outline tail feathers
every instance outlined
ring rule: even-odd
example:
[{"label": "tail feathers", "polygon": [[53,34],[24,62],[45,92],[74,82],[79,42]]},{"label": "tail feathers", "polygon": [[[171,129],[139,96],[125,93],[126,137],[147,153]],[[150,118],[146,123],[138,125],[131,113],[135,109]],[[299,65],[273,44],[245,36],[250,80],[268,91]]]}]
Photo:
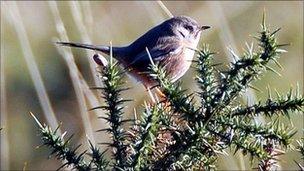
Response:
[{"label": "tail feathers", "polygon": [[88,49],[99,51],[103,52],[104,53],[109,54],[110,52],[110,48],[107,46],[100,46],[85,44],[80,43],[66,42],[57,42],[55,43],[63,46],[65,46],[74,47]]}]

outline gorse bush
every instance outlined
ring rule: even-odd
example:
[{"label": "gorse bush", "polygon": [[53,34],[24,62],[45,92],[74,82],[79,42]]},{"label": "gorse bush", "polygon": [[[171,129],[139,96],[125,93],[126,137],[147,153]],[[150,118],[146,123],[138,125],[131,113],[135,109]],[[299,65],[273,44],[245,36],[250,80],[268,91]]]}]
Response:
[{"label": "gorse bush", "polygon": [[[121,98],[121,93],[126,90],[121,75],[125,73],[119,68],[118,64],[112,61],[101,71],[102,87],[96,87],[102,91],[102,96],[105,100],[105,105],[93,109],[101,108],[107,112],[102,118],[109,123],[109,127],[98,131],[106,131],[111,137],[111,143],[100,143],[113,150],[111,161],[105,157],[105,152],[90,142],[90,152],[85,151],[79,154],[75,151],[79,148],[69,148],[70,137],[65,142],[62,137],[46,125],[42,125],[36,120],[40,127],[42,142],[52,150],[52,154],[65,163],[62,167],[71,166],[78,170],[193,170],[209,170],[216,169],[218,157],[222,155],[227,155],[227,150],[240,151],[245,155],[249,155],[253,161],[257,161],[257,166],[252,166],[261,170],[269,170],[275,167],[277,162],[277,156],[282,155],[287,149],[291,149],[292,138],[296,132],[294,128],[284,125],[280,120],[280,116],[288,118],[291,113],[297,111],[303,112],[304,100],[297,89],[296,92],[291,91],[284,95],[276,92],[277,97],[273,98],[270,92],[266,101],[260,101],[252,105],[243,105],[238,99],[247,88],[257,89],[250,84],[262,76],[265,71],[277,72],[269,66],[272,62],[280,66],[277,61],[280,54],[286,52],[282,48],[285,44],[278,44],[275,36],[279,29],[272,32],[266,26],[264,17],[261,30],[256,38],[259,46],[255,52],[252,46],[241,56],[237,56],[232,52],[236,60],[224,71],[219,71],[213,61],[214,53],[210,50],[208,45],[204,45],[197,53],[197,58],[195,62],[196,74],[195,80],[200,91],[187,94],[186,90],[182,89],[180,83],[172,83],[167,77],[166,71],[157,64],[151,64],[150,71],[150,76],[158,82],[158,87],[166,97],[154,104],[145,103],[145,111],[132,120],[122,120],[123,110],[126,100]],[[253,122],[256,116],[267,117],[270,121],[264,124]],[[128,130],[124,126],[124,122],[131,122],[131,126]],[[299,142],[299,151],[303,152],[303,143]],[[90,157],[83,157],[88,153]]]}]

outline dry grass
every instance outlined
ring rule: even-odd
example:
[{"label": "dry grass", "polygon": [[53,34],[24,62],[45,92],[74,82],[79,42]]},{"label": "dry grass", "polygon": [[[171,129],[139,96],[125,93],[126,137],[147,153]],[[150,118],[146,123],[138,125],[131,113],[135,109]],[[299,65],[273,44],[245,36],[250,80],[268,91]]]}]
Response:
[{"label": "dry grass", "polygon": [[[95,139],[93,135],[93,131],[92,129],[91,122],[88,115],[88,109],[86,106],[85,96],[83,90],[82,86],[81,79],[79,76],[79,72],[73,56],[72,52],[70,48],[65,49],[61,47],[56,47],[66,62],[73,85],[75,93],[76,93],[77,101],[79,106],[82,123],[84,127],[85,131],[85,133],[92,142],[94,145],[95,143]],[[69,41],[65,27],[60,16],[60,14],[57,6],[57,2],[53,1],[48,1],[49,5],[53,15],[55,23],[56,23],[56,28],[59,35],[61,41]]]},{"label": "dry grass", "polygon": [[[88,31],[89,30],[85,28],[92,28],[91,22],[88,23],[90,24],[85,25],[84,23],[84,19],[88,18],[92,18],[91,14],[89,12],[84,18],[84,16],[81,11],[81,6],[80,6],[78,1],[71,1],[69,2],[72,13],[73,18],[79,32],[80,33],[81,41],[85,43],[92,44]],[[92,51],[86,51],[88,62],[89,60],[90,69],[93,76],[95,85],[98,86],[100,85],[100,82],[96,73],[96,69],[97,65],[92,59],[93,53]],[[85,9],[89,11],[91,10],[89,9]]]},{"label": "dry grass", "polygon": [[[1,130],[2,128],[0,136],[1,142],[0,150],[1,154],[0,170],[9,170],[9,148],[8,131],[6,131],[7,127],[8,127],[8,123],[7,118],[8,120],[8,114],[6,106],[7,104],[6,90],[5,73],[5,59],[3,54],[3,51],[1,51],[1,60],[0,62],[2,66],[1,65],[0,77],[1,87],[0,91],[1,97],[0,108],[1,108],[0,112],[1,112],[0,128]],[[3,46],[2,38],[1,40],[1,49],[5,48]]]},{"label": "dry grass", "polygon": [[[55,129],[58,125],[58,123],[50,102],[49,98],[42,79],[37,65],[35,59],[26,30],[24,26],[23,21],[20,15],[18,7],[16,3],[16,2],[13,1],[8,3],[10,3],[10,5],[6,5],[6,7],[8,11],[9,19],[12,23],[13,24],[19,40],[26,63],[28,69],[36,90],[43,112],[48,124],[53,128]],[[61,132],[59,129],[59,133]]]}]

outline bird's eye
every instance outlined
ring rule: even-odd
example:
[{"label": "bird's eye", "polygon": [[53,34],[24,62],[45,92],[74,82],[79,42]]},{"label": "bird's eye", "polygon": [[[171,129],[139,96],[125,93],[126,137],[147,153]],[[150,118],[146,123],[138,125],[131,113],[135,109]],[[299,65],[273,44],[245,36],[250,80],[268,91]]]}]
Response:
[{"label": "bird's eye", "polygon": [[186,25],[185,28],[186,29],[190,31],[191,33],[193,31],[193,27],[189,25]]},{"label": "bird's eye", "polygon": [[185,34],[181,31],[179,31],[180,34],[184,37],[185,37]]}]

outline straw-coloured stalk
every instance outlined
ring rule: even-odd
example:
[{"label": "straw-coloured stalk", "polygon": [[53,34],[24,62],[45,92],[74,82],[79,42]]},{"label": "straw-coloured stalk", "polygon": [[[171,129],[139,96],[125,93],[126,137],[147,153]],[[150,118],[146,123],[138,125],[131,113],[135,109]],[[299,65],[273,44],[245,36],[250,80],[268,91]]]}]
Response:
[{"label": "straw-coloured stalk", "polygon": [[[0,89],[1,99],[0,106],[1,114],[0,127],[1,135],[0,133],[1,139],[1,148],[0,146],[1,153],[1,157],[0,170],[9,170],[9,148],[8,133],[7,110],[6,106],[7,102],[6,94],[5,75],[5,58],[3,54],[2,55],[3,51],[1,51],[1,63],[0,61],[1,69],[1,76],[0,80],[1,90]],[[1,49],[3,49],[3,42],[1,42]]]},{"label": "straw-coloured stalk", "polygon": [[[53,110],[47,93],[43,82],[37,65],[35,59],[27,34],[26,30],[24,26],[23,21],[20,15],[18,7],[16,3],[17,2],[11,2],[7,3],[6,6],[9,10],[8,9],[8,13],[10,16],[10,20],[13,24],[15,29],[23,52],[27,67],[29,69],[30,75],[33,81],[41,106],[42,107],[45,118],[52,128],[56,128],[58,124],[56,117]],[[60,133],[60,130],[57,131]]]},{"label": "straw-coloured stalk", "polygon": [[[82,88],[80,79],[78,74],[78,70],[76,65],[70,48],[65,49],[61,48],[63,49],[60,49],[63,55],[62,56],[65,60],[69,69],[69,72],[73,85],[76,95],[80,111],[80,113],[85,131],[85,132],[88,136],[94,145],[95,143],[91,123],[89,118],[85,101],[85,97]],[[57,6],[57,2],[53,1],[48,1],[49,5],[54,18],[54,23],[55,21],[57,31],[61,40],[65,41],[69,41],[64,24],[63,23]]]},{"label": "straw-coloured stalk", "polygon": [[[78,1],[70,1],[70,6],[72,13],[73,18],[76,25],[76,27],[78,30],[79,31],[82,42],[90,44],[92,44],[89,34],[86,27],[85,26],[84,22],[84,18],[80,8],[81,8]],[[94,79],[94,82],[96,86],[100,86],[100,82],[97,76],[96,71],[97,64],[92,60],[91,59],[92,55],[93,57],[93,53],[90,51],[86,51],[88,61],[89,61],[91,72]],[[90,18],[93,16],[84,16]],[[90,27],[92,26],[87,26]]]},{"label": "straw-coloured stalk", "polygon": [[158,4],[166,14],[168,17],[172,18],[173,16],[173,15],[170,11],[164,4],[161,0],[158,0],[157,2]]}]

